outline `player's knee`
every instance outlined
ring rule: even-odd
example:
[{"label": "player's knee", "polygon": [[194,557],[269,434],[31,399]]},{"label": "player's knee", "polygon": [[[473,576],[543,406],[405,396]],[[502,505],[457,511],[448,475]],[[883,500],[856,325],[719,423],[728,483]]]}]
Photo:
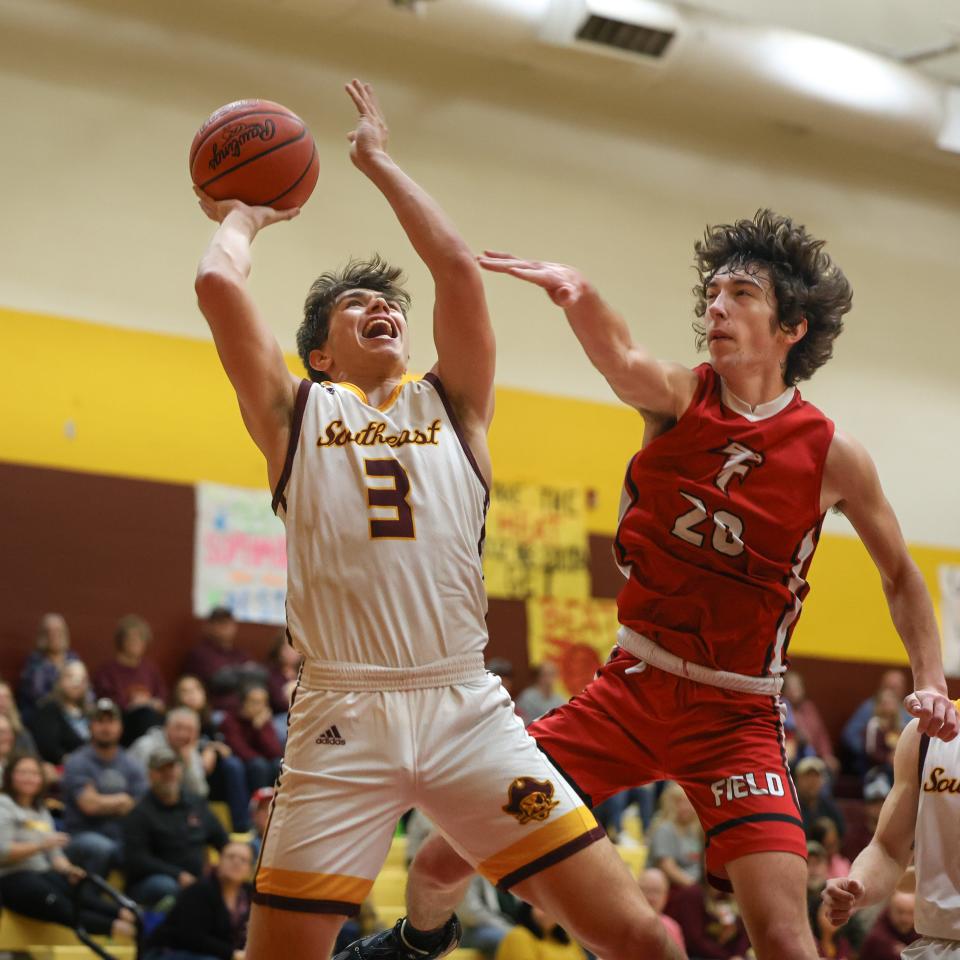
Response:
[{"label": "player's knee", "polygon": [[440,837],[433,836],[419,850],[410,867],[408,883],[425,885],[442,889],[454,887],[461,883],[473,873],[473,868],[465,861]]},{"label": "player's knee", "polygon": [[759,960],[806,960],[815,955],[812,941],[812,935],[806,925],[786,920],[772,920],[762,929],[753,933],[753,946]]},{"label": "player's knee", "polygon": [[668,937],[664,926],[657,915],[651,911],[634,917],[625,929],[618,931],[608,928],[607,941],[601,947],[598,955],[607,958],[626,957],[643,957],[652,960],[671,960],[678,956]]}]

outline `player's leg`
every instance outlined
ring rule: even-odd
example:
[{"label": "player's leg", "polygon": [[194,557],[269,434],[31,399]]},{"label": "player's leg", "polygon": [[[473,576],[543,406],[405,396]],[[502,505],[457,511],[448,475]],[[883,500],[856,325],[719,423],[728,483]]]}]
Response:
[{"label": "player's leg", "polygon": [[320,957],[328,957],[332,952],[338,933],[347,915],[301,913],[255,904],[251,908],[247,943],[245,956],[250,960],[266,960],[277,957],[278,945],[282,945],[282,954],[286,960],[315,960]]},{"label": "player's leg", "polygon": [[641,892],[638,884],[610,842],[604,838],[556,864],[511,887],[511,891],[554,917],[572,938],[599,957],[609,960],[680,960],[684,956],[666,934],[666,929]]},{"label": "player's leg", "polygon": [[247,960],[275,960],[281,947],[284,960],[312,960],[329,956],[344,919],[357,914],[386,858],[399,814],[410,805],[409,774],[413,764],[404,725],[409,713],[402,692],[344,693],[299,690],[290,713],[289,738],[255,876]]},{"label": "player's leg", "polygon": [[732,883],[747,931],[758,960],[814,960],[817,954],[807,914],[807,868],[805,860],[795,854],[781,852],[758,852],[725,863],[726,869]]},{"label": "player's leg", "polygon": [[681,729],[671,747],[677,759],[677,777],[699,816],[706,836],[706,873],[715,886],[732,885],[758,960],[812,960],[816,954],[806,908],[806,841],[802,820],[784,752],[782,724],[776,699],[696,686],[679,680],[687,705],[684,722],[700,734],[695,738],[685,737]]},{"label": "player's leg", "polygon": [[407,918],[414,928],[421,931],[438,930],[449,918],[464,896],[474,874],[474,868],[456,852],[442,834],[434,832],[427,839],[418,851],[409,869],[406,891]]}]

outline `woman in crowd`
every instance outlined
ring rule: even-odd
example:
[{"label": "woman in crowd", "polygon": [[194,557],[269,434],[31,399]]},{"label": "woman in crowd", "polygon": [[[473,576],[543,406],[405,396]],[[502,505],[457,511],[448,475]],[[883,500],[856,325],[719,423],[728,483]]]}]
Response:
[{"label": "woman in crowd", "polygon": [[279,635],[270,651],[267,662],[268,672],[267,683],[273,715],[273,724],[282,746],[286,743],[287,727],[287,715],[292,696],[298,680],[302,656],[293,649],[284,632]]},{"label": "woman in crowd", "polygon": [[151,935],[145,960],[243,960],[252,891],[250,880],[254,856],[249,843],[231,840],[222,850],[215,872],[182,890],[164,921]]},{"label": "woman in crowd", "polygon": [[698,883],[702,878],[702,869],[704,845],[703,835],[696,812],[683,790],[678,784],[670,782],[661,794],[659,814],[652,823],[649,838],[648,865],[661,869],[667,876],[673,887],[682,887]]},{"label": "woman in crowd", "polygon": [[250,796],[260,787],[272,785],[276,780],[283,751],[272,722],[273,716],[266,687],[257,683],[246,687],[242,690],[239,711],[227,710],[221,722],[221,729],[225,742],[244,765],[247,781],[246,796]]},{"label": "woman in crowd", "polygon": [[20,713],[16,705],[11,687],[7,683],[0,681],[0,715],[8,719],[14,732],[16,752],[21,753],[37,754],[36,744],[31,733],[24,727]]},{"label": "woman in crowd", "polygon": [[90,737],[87,712],[90,702],[90,686],[86,668],[82,661],[74,659],[65,664],[52,691],[40,704],[32,720],[32,729],[40,756],[49,763],[58,766],[62,764],[64,756],[89,741]]},{"label": "woman in crowd", "polygon": [[78,915],[74,917],[72,885],[83,878],[84,872],[68,860],[61,851],[70,836],[56,831],[51,815],[44,805],[45,783],[40,761],[32,756],[16,755],[10,757],[4,770],[0,788],[0,894],[4,907],[29,917],[68,926],[78,920],[89,933],[131,937],[135,931],[133,914],[85,889],[81,893]]},{"label": "woman in crowd", "polygon": [[51,693],[66,662],[77,659],[77,655],[70,649],[70,633],[64,617],[56,613],[45,613],[41,619],[35,641],[35,649],[26,662],[19,678],[17,699],[25,721],[29,723],[39,702]]},{"label": "woman in crowd", "polygon": [[98,668],[93,676],[93,686],[97,697],[110,699],[119,706],[123,714],[124,733],[122,743],[127,746],[152,727],[163,722],[167,690],[159,670],[145,655],[152,638],[152,632],[147,622],[137,615],[126,615],[117,622],[113,637],[116,650],[114,658]]},{"label": "woman in crowd", "polygon": [[200,719],[200,736],[201,742],[216,741],[219,731],[213,719],[205,688],[199,678],[190,674],[184,674],[175,683],[171,697],[170,704],[171,708],[186,707],[193,709]]}]

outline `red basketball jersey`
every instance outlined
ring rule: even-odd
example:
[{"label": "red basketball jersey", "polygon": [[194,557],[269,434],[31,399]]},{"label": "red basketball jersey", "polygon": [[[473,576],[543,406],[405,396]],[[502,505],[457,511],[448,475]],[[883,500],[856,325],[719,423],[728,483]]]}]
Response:
[{"label": "red basketball jersey", "polygon": [[822,474],[835,425],[794,390],[752,412],[736,398],[725,394],[721,379],[708,363],[695,369],[699,382],[692,402],[673,428],[656,438],[632,458],[627,473],[614,555],[628,579],[618,598],[619,621],[688,661],[753,676],[784,672],[786,648],[809,588],[805,578],[824,521],[820,508]]}]

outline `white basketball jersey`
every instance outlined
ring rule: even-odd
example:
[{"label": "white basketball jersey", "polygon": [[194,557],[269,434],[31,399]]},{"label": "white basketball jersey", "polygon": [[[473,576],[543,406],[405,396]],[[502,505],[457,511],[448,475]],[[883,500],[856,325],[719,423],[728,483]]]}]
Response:
[{"label": "white basketball jersey", "polygon": [[452,656],[481,653],[488,638],[485,623],[487,604],[481,562],[488,491],[439,380],[431,373],[422,380],[404,382],[379,408],[370,405],[362,391],[350,384],[303,382],[299,389],[286,464],[274,495],[274,507],[286,526],[288,569],[287,622],[292,645],[308,659],[392,667],[418,667]]},{"label": "white basketball jersey", "polygon": [[920,789],[915,844],[916,892],[915,929],[925,937],[960,941],[960,737],[948,743],[924,736],[921,740]]}]

